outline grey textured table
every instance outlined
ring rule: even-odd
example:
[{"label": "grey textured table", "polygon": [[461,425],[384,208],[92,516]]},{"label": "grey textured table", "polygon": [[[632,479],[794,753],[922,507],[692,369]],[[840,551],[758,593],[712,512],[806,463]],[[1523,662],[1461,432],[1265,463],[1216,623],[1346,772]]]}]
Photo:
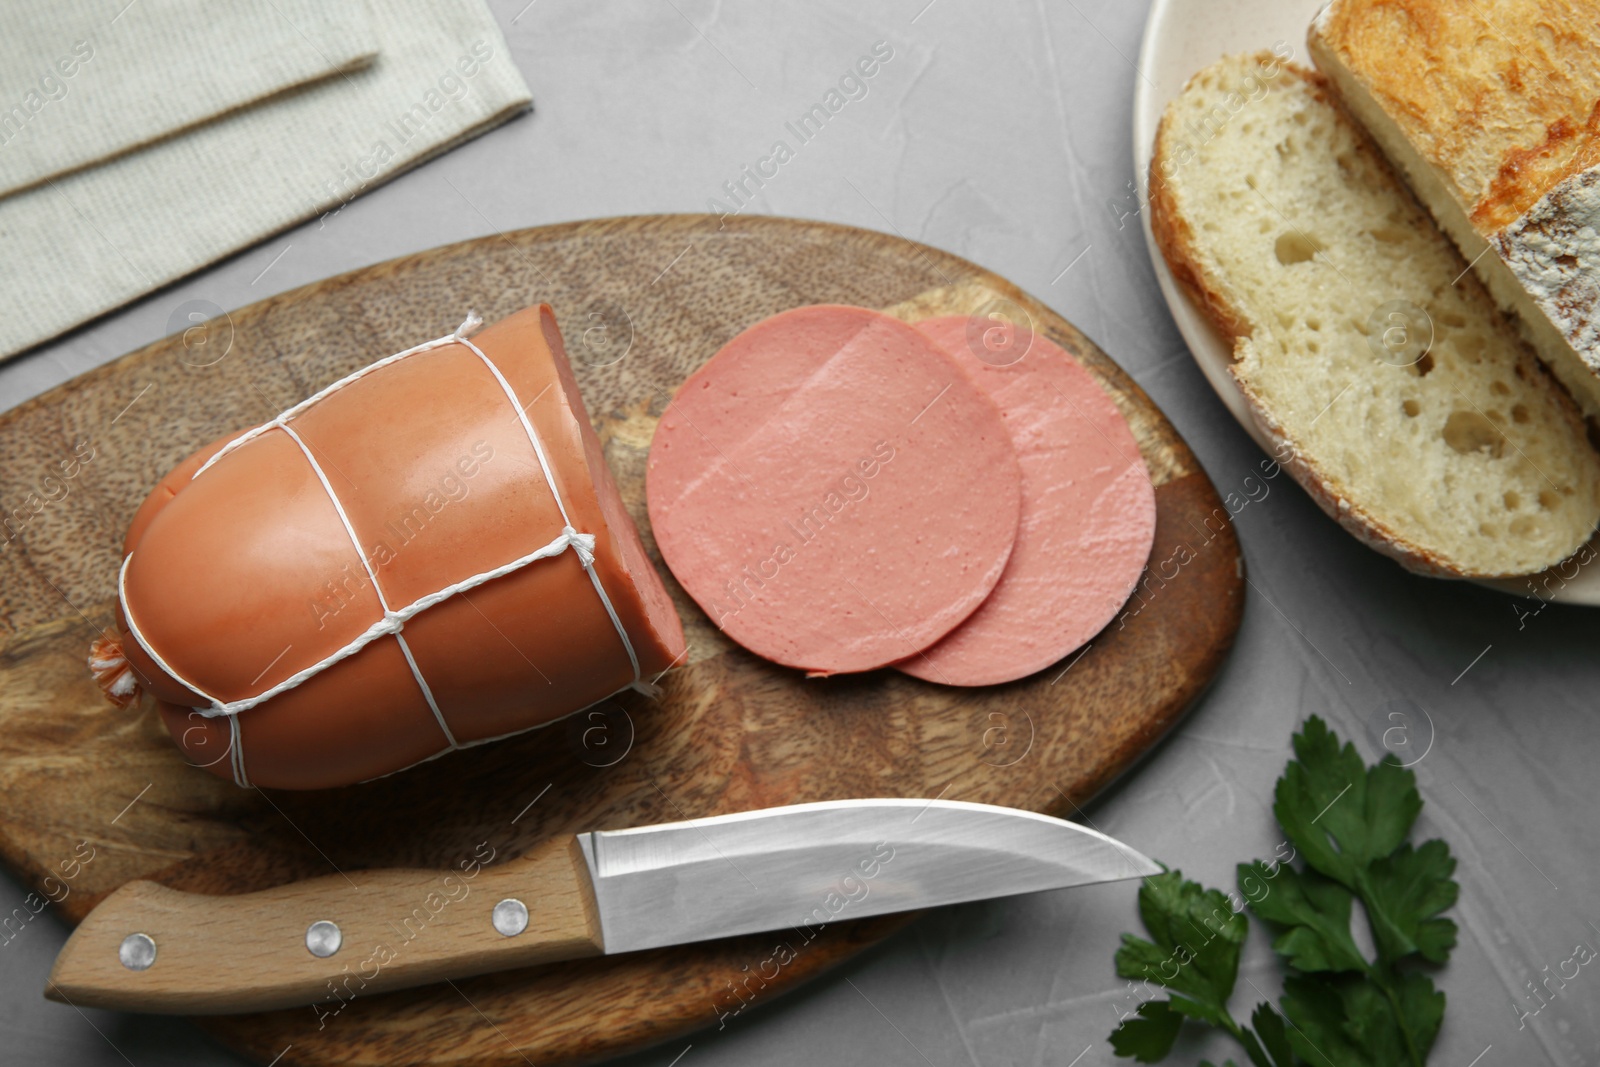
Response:
[{"label": "grey textured table", "polygon": [[[1375,758],[1396,709],[1408,715],[1411,750],[1426,803],[1419,832],[1446,837],[1459,858],[1461,946],[1439,979],[1451,1002],[1432,1063],[1454,1067],[1600,1062],[1600,972],[1587,967],[1538,1002],[1524,987],[1555,973],[1579,943],[1600,949],[1600,838],[1593,789],[1600,734],[1593,725],[1600,612],[1518,602],[1487,590],[1410,576],[1341,533],[1288,479],[1254,480],[1262,456],[1206,386],[1164,309],[1132,210],[1130,108],[1145,5],[1129,0],[952,0],[774,5],[672,0],[596,5],[507,0],[496,13],[535,96],[536,112],[354,201],[326,225],[297,228],[0,369],[0,406],[9,406],[167,333],[172,310],[194,298],[229,308],[364,264],[498,230],[603,215],[699,210],[881,39],[895,52],[869,89],[762,188],[754,210],[889,230],[953,251],[1013,279],[1094,336],[1166,410],[1224,494],[1235,493],[1251,585],[1244,625],[1231,660],[1187,722],[1089,812],[1099,826],[1211,885],[1231,885],[1234,861],[1270,854],[1278,840],[1269,801],[1295,723],[1315,711]],[[799,993],[637,1058],[640,1064],[830,1063],[1100,1065],[1117,1062],[1104,1038],[1134,1000],[1110,966],[1119,931],[1138,928],[1131,883],[946,909]],[[66,931],[50,918],[0,947],[0,1064],[236,1063],[183,1021],[79,1011],[41,1000],[40,987]],[[1234,1004],[1239,1013],[1277,989],[1278,972],[1263,934],[1253,931]],[[1173,1063],[1235,1054],[1231,1047],[1184,1041]],[[21,903],[25,889],[2,877],[0,911]]]}]

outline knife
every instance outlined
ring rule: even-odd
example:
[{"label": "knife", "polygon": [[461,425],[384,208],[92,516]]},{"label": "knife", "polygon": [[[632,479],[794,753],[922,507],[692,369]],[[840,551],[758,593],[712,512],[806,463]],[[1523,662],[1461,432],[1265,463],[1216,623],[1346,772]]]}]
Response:
[{"label": "knife", "polygon": [[1147,876],[1162,870],[1144,855],[1095,830],[1035,812],[948,800],[855,799],[786,806],[621,830],[561,835],[517,859],[488,867],[464,862],[458,871],[385,869],[322,877],[241,895],[213,896],[177,891],[150,881],[132,881],[112,893],[86,917],[62,948],[47,983],[46,996],[79,1006],[185,1014],[248,1012],[346,1001],[355,996],[535,964],[664,947],[757,932],[782,931],[789,942],[808,941],[837,921],[962,902]]}]

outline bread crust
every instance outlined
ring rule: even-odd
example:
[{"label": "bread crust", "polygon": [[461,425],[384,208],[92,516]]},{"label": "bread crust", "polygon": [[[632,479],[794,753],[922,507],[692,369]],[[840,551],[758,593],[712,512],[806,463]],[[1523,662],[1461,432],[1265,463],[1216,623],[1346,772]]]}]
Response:
[{"label": "bread crust", "polygon": [[1487,235],[1511,223],[1559,182],[1600,162],[1600,52],[1594,48],[1596,5],[1565,0],[1495,0],[1494,4],[1463,3],[1459,0],[1334,0],[1316,18],[1310,32],[1364,83],[1423,156],[1448,176],[1479,230]]}]

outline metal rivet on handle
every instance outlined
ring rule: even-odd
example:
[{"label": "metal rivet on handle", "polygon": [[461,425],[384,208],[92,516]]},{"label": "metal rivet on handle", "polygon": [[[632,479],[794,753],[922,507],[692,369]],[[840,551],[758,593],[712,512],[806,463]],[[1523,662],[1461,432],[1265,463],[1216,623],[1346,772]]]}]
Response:
[{"label": "metal rivet on handle", "polygon": [[342,945],[342,932],[336,923],[325,920],[314,921],[307,929],[305,939],[307,949],[318,958],[332,957]]},{"label": "metal rivet on handle", "polygon": [[515,936],[525,931],[529,920],[529,911],[523,902],[514,898],[507,898],[497,903],[492,910],[492,923],[497,932],[508,937]]},{"label": "metal rivet on handle", "polygon": [[151,967],[155,961],[157,953],[156,945],[152,938],[143,933],[135,933],[127,936],[119,946],[119,960],[124,967],[132,971],[143,971]]}]

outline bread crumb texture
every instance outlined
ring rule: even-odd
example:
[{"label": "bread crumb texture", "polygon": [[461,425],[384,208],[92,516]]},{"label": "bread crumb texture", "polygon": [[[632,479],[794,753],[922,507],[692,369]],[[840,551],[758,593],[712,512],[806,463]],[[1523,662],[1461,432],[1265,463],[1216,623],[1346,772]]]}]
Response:
[{"label": "bread crumb texture", "polygon": [[1560,561],[1584,543],[1600,515],[1600,459],[1588,443],[1575,408],[1533,358],[1449,241],[1394,176],[1365,135],[1333,104],[1321,76],[1264,54],[1226,58],[1196,75],[1163,117],[1151,170],[1152,226],[1174,273],[1234,344],[1234,376],[1285,466],[1328,512],[1364,541],[1420,571],[1477,577],[1532,573]]}]

